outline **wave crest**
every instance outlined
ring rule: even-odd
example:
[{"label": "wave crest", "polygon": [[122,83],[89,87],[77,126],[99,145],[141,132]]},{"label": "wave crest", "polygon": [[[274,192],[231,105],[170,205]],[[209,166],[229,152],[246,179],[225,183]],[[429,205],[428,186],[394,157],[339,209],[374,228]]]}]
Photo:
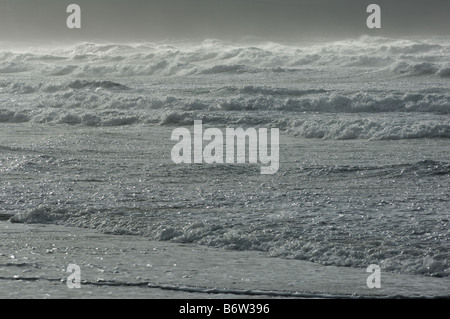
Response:
[{"label": "wave crest", "polygon": [[26,52],[0,51],[0,73],[34,72],[51,76],[73,76],[84,77],[107,76],[151,76],[155,75],[174,76],[193,74],[202,74],[279,72],[283,70],[299,71],[308,68],[344,68],[353,67],[377,70],[387,70],[396,74],[448,76],[448,53],[450,49],[450,43],[442,41],[438,44],[430,40],[402,40],[374,37],[362,37],[358,39],[310,44],[300,43],[288,45],[270,42],[252,43],[229,43],[217,40],[208,40],[197,43],[152,43],[131,45],[83,43],[74,47]]}]

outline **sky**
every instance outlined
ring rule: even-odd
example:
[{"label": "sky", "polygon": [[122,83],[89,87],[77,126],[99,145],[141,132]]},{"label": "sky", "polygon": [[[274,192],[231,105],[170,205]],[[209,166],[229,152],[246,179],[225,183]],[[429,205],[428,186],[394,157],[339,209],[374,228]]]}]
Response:
[{"label": "sky", "polygon": [[[126,41],[168,39],[192,39],[211,38],[238,39],[251,36],[261,38],[298,39],[304,37],[351,37],[363,35],[402,36],[437,35],[450,35],[450,0],[210,0],[34,0],[0,0],[0,41],[103,40],[121,40]],[[81,6],[81,29],[68,29],[66,25],[67,16],[66,9],[71,2]],[[375,3],[381,6],[381,29],[367,29],[366,20],[369,15],[365,10],[370,3]]]}]

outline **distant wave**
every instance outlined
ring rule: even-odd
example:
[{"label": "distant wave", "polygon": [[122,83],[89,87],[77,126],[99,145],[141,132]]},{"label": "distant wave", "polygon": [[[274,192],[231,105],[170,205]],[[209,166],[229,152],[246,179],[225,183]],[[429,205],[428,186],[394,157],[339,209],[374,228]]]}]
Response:
[{"label": "distant wave", "polygon": [[[227,86],[205,92],[195,90],[183,92],[186,96],[169,96],[161,97],[153,92],[143,92],[118,82],[93,80],[75,80],[41,83],[43,82],[6,81],[0,82],[0,94],[27,95],[35,93],[39,95],[32,102],[36,104],[44,104],[50,106],[54,104],[64,104],[66,108],[81,107],[81,109],[108,108],[112,105],[122,104],[122,109],[143,108],[157,108],[164,107],[187,110],[194,108],[198,110],[270,110],[300,112],[308,111],[357,113],[362,112],[374,113],[381,112],[426,112],[446,114],[450,114],[450,92],[444,89],[430,89],[426,91],[417,92],[373,91],[340,92],[321,89],[299,89],[265,86]],[[102,92],[109,91],[117,94],[113,95]]]},{"label": "distant wave", "polygon": [[[258,87],[228,87],[214,94],[196,98],[171,96],[161,97],[146,96],[137,90],[116,82],[102,81],[80,81],[76,80],[65,84],[32,86],[22,83],[0,86],[3,92],[9,92],[17,98],[22,95],[26,101],[19,104],[11,102],[0,107],[0,123],[21,123],[26,122],[97,126],[110,126],[140,124],[170,125],[192,125],[194,120],[201,119],[206,123],[218,125],[269,125],[278,127],[289,134],[306,138],[347,139],[400,139],[423,138],[450,138],[450,122],[447,117],[450,112],[450,96],[443,93],[367,93],[359,92],[349,95],[337,93],[324,93],[320,90],[292,90]],[[224,91],[230,91],[232,97],[220,98]],[[395,116],[388,115],[395,112]]]},{"label": "distant wave", "polygon": [[257,44],[234,44],[216,40],[207,40],[197,43],[176,43],[170,44],[154,43],[130,45],[83,43],[73,47],[26,52],[0,51],[0,73],[18,73],[29,72],[43,74],[50,76],[68,76],[85,77],[108,76],[122,77],[159,75],[164,76],[174,76],[194,74],[210,74],[231,73],[297,71],[309,68],[337,67],[342,68],[357,67],[375,70],[384,70],[403,75],[431,75],[439,77],[448,77],[450,65],[448,59],[450,48],[450,43],[444,41],[422,40],[399,40],[376,37],[362,37],[354,40],[338,41],[320,44],[294,44],[286,45],[269,42]]},{"label": "distant wave", "polygon": [[321,43],[299,44],[282,44],[270,42],[247,44],[208,40],[196,43],[151,43],[130,45],[85,43],[70,47],[24,51],[0,51],[0,123],[48,123],[92,126],[145,125],[191,125],[196,118],[215,125],[269,125],[278,127],[288,134],[305,138],[344,139],[382,139],[449,138],[450,93],[447,80],[450,75],[450,41],[441,39],[399,40],[376,37],[362,37],[358,39]]},{"label": "distant wave", "polygon": [[393,64],[391,68],[392,71],[399,74],[420,76],[421,75],[436,75],[442,77],[450,77],[450,65],[432,63],[430,62],[426,62],[412,63],[412,64],[405,62],[398,62]]},{"label": "distant wave", "polygon": [[317,116],[288,116],[284,118],[276,114],[255,116],[247,112],[242,114],[218,112],[203,114],[196,111],[182,111],[154,112],[150,114],[125,112],[118,110],[93,112],[87,111],[78,113],[69,110],[57,111],[46,110],[39,112],[27,111],[17,112],[0,109],[0,123],[20,123],[32,121],[38,123],[49,123],[92,126],[113,126],[143,124],[178,126],[190,126],[198,119],[202,119],[205,124],[220,125],[232,125],[237,127],[243,125],[278,127],[288,134],[305,138],[332,139],[355,139],[392,140],[426,138],[450,138],[450,121],[443,119],[428,119],[412,117],[406,117],[398,119],[392,119],[387,116],[375,116],[352,118],[345,115],[332,115],[323,117]]}]

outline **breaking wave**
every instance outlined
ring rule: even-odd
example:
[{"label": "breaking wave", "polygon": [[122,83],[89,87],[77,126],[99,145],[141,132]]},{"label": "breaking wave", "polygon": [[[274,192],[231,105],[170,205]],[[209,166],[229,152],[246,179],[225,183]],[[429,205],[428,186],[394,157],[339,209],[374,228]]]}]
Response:
[{"label": "breaking wave", "polygon": [[196,92],[181,95],[177,94],[162,96],[158,93],[154,94],[118,82],[108,81],[74,80],[66,82],[36,84],[23,82],[9,83],[0,83],[0,91],[11,98],[0,100],[0,123],[19,123],[30,122],[43,124],[48,123],[93,126],[111,126],[141,124],[164,125],[191,125],[196,119],[202,119],[204,123],[219,125],[269,125],[278,127],[292,135],[307,138],[346,139],[400,139],[423,138],[450,138],[450,96],[448,92],[432,90],[420,93],[380,92],[360,92],[346,93],[329,91],[321,89],[293,89],[264,86],[225,86],[200,95]]},{"label": "breaking wave", "polygon": [[328,67],[359,67],[377,70],[385,69],[397,74],[414,75],[433,75],[439,77],[449,77],[449,67],[448,58],[450,45],[447,41],[431,40],[398,40],[376,37],[362,37],[358,39],[315,44],[298,43],[289,45],[269,42],[255,44],[229,43],[217,40],[207,40],[197,43],[155,43],[128,45],[84,43],[72,47],[48,50],[37,50],[21,52],[6,51],[0,52],[0,73],[38,72],[50,76],[66,76],[87,77],[110,76],[121,77],[158,75],[169,76],[200,74],[220,74],[225,73],[236,74],[252,72],[303,70],[307,67],[319,68]]},{"label": "breaking wave", "polygon": [[[75,46],[27,51],[0,51],[0,123],[47,123],[94,126],[110,126],[143,124],[166,125],[191,125],[195,119],[220,125],[276,125],[290,134],[307,138],[357,139],[449,138],[450,92],[448,88],[450,42],[442,39],[399,40],[376,37],[362,37],[358,39],[321,43],[285,44],[266,42],[248,44],[208,40],[196,43],[103,44],[83,43]],[[387,77],[392,81],[383,83]]]},{"label": "breaking wave", "polygon": [[[178,211],[183,209],[176,205],[172,211],[169,207],[153,208],[141,212],[134,207],[129,211],[125,208],[110,209],[65,207],[58,207],[43,205],[38,207],[16,213],[10,220],[15,223],[56,224],[97,229],[101,232],[118,235],[134,235],[147,237],[152,240],[199,244],[236,250],[254,250],[264,252],[271,256],[307,260],[326,265],[365,267],[372,260],[384,259],[386,270],[395,272],[445,277],[449,276],[448,259],[448,250],[435,239],[435,227],[443,231],[448,224],[448,219],[427,219],[420,222],[414,221],[415,211],[390,211],[388,220],[384,214],[380,215],[376,206],[364,216],[359,213],[344,213],[340,214],[323,212],[311,215],[290,210],[280,210],[275,213],[269,211],[265,208],[254,213],[248,212],[251,223],[228,222],[228,217],[205,218],[205,214],[211,213],[198,208],[198,212],[179,215]],[[447,177],[450,173],[450,163],[428,160],[418,162],[372,166],[299,166],[295,174],[341,179],[374,176],[387,179],[397,179],[426,178],[434,175]],[[383,237],[380,234],[380,224],[384,227]],[[396,226],[392,227],[392,220],[396,220]],[[177,218],[171,218],[171,214],[176,214]],[[287,231],[285,222],[290,225]]]}]

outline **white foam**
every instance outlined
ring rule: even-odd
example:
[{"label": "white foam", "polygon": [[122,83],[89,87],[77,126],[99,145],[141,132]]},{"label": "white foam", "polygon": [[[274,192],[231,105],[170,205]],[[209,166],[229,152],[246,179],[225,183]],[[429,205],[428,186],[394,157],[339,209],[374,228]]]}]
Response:
[{"label": "white foam", "polygon": [[0,51],[0,72],[13,73],[29,71],[56,76],[75,75],[81,77],[112,76],[139,76],[162,75],[168,76],[192,74],[209,74],[257,72],[275,68],[288,69],[302,67],[358,67],[379,69],[388,68],[395,72],[419,75],[428,74],[442,76],[441,70],[448,62],[449,43],[441,40],[400,40],[381,38],[362,37],[357,39],[310,45],[298,44],[285,45],[267,42],[258,44],[234,44],[216,40],[208,40],[198,43],[175,43],[171,44],[155,43],[128,45],[84,43],[71,48],[45,49],[22,52]]}]

